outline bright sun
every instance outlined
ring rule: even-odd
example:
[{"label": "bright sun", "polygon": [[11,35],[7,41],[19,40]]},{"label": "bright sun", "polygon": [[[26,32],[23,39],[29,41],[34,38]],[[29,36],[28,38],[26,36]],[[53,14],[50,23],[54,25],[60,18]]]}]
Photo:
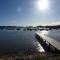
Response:
[{"label": "bright sun", "polygon": [[42,10],[46,10],[48,7],[48,0],[38,0],[37,3],[37,5],[38,9]]}]

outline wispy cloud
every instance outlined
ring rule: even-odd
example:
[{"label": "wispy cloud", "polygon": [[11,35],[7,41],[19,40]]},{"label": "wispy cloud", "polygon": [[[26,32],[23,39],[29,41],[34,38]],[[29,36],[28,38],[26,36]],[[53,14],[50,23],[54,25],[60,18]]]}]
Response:
[{"label": "wispy cloud", "polygon": [[53,22],[45,24],[46,25],[60,25],[60,21],[57,21]]},{"label": "wispy cloud", "polygon": [[53,22],[52,25],[60,25],[60,21],[56,21],[58,22]]}]

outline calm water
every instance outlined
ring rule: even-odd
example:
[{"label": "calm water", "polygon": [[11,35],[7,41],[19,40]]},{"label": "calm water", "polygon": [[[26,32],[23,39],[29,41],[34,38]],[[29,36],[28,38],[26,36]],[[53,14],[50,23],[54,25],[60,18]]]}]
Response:
[{"label": "calm water", "polygon": [[3,53],[9,52],[7,53],[12,52],[18,52],[16,53],[23,52],[27,52],[31,51],[36,52],[34,51],[39,52],[43,52],[44,50],[35,37],[35,33],[34,32],[26,31],[16,31],[12,30],[14,31],[10,30],[12,31],[6,30],[8,31],[0,31],[0,52]]},{"label": "calm water", "polygon": [[[41,45],[40,45],[38,41],[35,37],[35,32],[33,31],[18,31],[14,30],[16,31],[12,30],[8,31],[10,30],[3,30],[5,31],[0,31],[0,53],[4,53],[8,52],[6,53],[13,52],[18,52],[16,53],[23,52],[32,52],[30,51],[37,52],[44,52],[44,50]],[[52,38],[53,38],[58,41],[60,42],[60,30],[50,30],[48,31],[41,31],[41,33],[49,36]]]}]

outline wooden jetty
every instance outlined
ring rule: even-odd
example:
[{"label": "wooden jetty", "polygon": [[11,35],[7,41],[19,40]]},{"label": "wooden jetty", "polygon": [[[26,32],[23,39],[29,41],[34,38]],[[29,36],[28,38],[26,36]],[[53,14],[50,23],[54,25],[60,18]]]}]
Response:
[{"label": "wooden jetty", "polygon": [[45,41],[52,45],[54,47],[58,50],[60,51],[60,42],[46,35],[39,32],[36,32],[36,36],[37,35],[43,39],[43,41]]}]

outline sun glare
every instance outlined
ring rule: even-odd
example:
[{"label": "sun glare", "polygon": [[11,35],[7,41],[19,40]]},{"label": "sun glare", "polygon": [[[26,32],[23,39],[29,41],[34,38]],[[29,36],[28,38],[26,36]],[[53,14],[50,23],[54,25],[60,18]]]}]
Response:
[{"label": "sun glare", "polygon": [[38,9],[42,10],[46,10],[48,7],[48,0],[38,0],[37,3],[37,5]]},{"label": "sun glare", "polygon": [[40,34],[44,34],[42,35],[46,34],[47,36],[48,32],[49,31],[44,31],[46,30],[40,32],[42,33]]}]

